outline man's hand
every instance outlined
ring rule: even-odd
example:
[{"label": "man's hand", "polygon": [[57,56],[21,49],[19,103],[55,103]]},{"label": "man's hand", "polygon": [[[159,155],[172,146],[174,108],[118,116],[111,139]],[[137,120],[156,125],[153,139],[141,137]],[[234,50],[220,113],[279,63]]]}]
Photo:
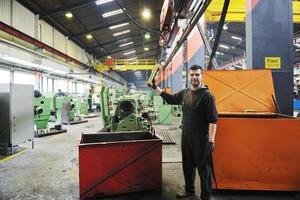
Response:
[{"label": "man's hand", "polygon": [[148,84],[147,83],[148,87],[150,87],[155,90],[157,87],[154,79],[153,78],[152,84]]},{"label": "man's hand", "polygon": [[215,144],[212,142],[208,142],[207,147],[210,152],[213,152],[215,148]]}]

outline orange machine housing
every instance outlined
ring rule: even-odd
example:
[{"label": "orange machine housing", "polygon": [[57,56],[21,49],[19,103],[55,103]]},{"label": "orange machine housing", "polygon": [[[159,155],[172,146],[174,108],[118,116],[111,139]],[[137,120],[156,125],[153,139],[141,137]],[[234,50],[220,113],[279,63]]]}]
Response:
[{"label": "orange machine housing", "polygon": [[204,75],[204,82],[216,98],[217,107],[219,114],[219,120],[217,125],[216,146],[214,154],[215,171],[217,181],[218,189],[251,190],[292,191],[300,191],[300,122],[299,118],[282,115],[276,112],[276,104],[272,76],[271,71],[267,70],[244,70],[242,71],[206,71]]}]

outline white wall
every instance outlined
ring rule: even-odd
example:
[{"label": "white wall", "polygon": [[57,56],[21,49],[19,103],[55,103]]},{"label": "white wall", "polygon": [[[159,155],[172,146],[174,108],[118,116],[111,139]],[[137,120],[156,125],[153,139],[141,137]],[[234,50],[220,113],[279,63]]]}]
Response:
[{"label": "white wall", "polygon": [[53,47],[54,42],[53,39],[54,41],[53,34],[54,34],[53,31],[54,31],[52,26],[45,22],[46,21],[40,20],[38,31],[38,39],[42,42],[52,47]]},{"label": "white wall", "polygon": [[22,32],[32,37],[36,36],[35,35],[34,29],[35,25],[35,18],[33,13],[26,8],[21,5],[21,4],[14,0],[13,2],[12,17],[12,26]]},{"label": "white wall", "polygon": [[9,0],[0,0],[0,21],[1,21],[9,25],[11,25],[11,14],[10,16],[11,10],[11,1]]}]

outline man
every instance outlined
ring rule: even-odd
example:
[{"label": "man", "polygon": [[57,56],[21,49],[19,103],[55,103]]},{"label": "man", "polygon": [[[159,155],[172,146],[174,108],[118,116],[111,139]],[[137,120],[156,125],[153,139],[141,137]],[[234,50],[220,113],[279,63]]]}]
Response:
[{"label": "man", "polygon": [[202,83],[203,75],[203,71],[201,67],[197,65],[192,65],[189,70],[189,79],[191,86],[190,88],[182,90],[177,93],[172,95],[164,92],[154,84],[152,87],[158,93],[170,104],[181,104],[183,109],[182,126],[182,136],[181,140],[182,160],[183,170],[185,181],[185,191],[178,193],[176,197],[182,199],[194,195],[195,191],[194,181],[195,183],[195,172],[197,168],[201,181],[201,194],[200,196],[202,200],[208,200],[211,198],[212,190],[212,162],[211,154],[214,148],[216,129],[216,124],[218,117],[213,95],[209,91],[207,87]]}]

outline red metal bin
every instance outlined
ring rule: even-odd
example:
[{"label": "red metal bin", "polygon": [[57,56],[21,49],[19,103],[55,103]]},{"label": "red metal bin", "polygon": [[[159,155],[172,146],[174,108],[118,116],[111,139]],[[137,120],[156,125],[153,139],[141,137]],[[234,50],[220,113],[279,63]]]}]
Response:
[{"label": "red metal bin", "polygon": [[79,146],[79,173],[80,195],[80,199],[88,198],[96,196],[103,196],[127,193],[148,190],[161,191],[162,185],[162,140],[148,132],[144,132],[138,131],[137,132],[88,134],[83,134]]}]

